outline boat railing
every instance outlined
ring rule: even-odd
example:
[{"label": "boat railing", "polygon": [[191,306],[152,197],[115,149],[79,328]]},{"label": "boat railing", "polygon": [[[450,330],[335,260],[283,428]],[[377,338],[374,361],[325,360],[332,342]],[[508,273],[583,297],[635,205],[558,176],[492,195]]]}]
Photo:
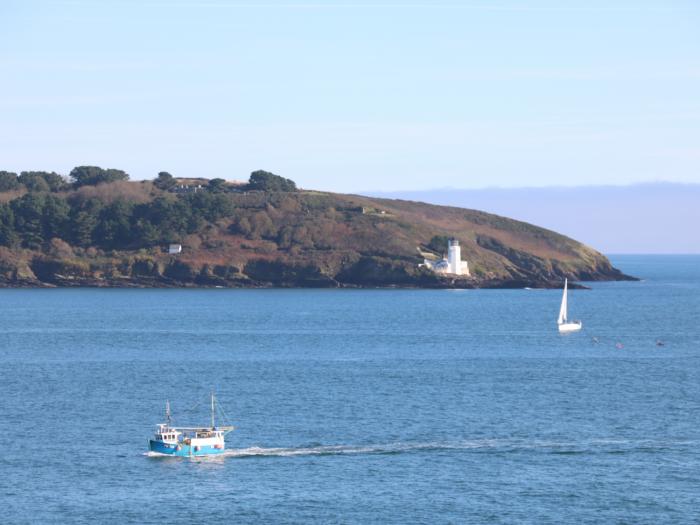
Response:
[{"label": "boat railing", "polygon": [[171,427],[171,429],[180,432],[190,435],[193,434],[208,434],[223,433],[225,434],[234,430],[236,428],[232,426],[217,426],[213,428],[211,427]]}]

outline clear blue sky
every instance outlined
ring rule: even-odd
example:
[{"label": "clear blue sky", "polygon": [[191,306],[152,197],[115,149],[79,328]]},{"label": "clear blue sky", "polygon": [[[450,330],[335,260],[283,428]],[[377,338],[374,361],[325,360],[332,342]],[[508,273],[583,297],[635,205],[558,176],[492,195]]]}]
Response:
[{"label": "clear blue sky", "polygon": [[264,168],[294,179],[304,187],[341,191],[569,185],[655,181],[700,182],[700,4],[697,0],[409,1],[345,1],[127,0],[0,0],[0,170],[50,169],[66,173],[78,163],[125,169],[136,179],[153,177],[161,169],[177,175],[243,179],[254,169]]}]

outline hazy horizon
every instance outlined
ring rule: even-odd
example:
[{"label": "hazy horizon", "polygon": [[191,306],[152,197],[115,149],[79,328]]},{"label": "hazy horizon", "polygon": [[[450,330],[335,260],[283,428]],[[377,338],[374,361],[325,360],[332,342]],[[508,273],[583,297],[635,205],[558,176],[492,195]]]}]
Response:
[{"label": "hazy horizon", "polygon": [[381,191],[368,189],[363,190],[359,192],[355,191],[350,191],[346,193],[358,193],[363,195],[373,193],[381,194],[402,193],[421,193],[438,192],[461,191],[488,191],[511,190],[539,190],[543,189],[552,190],[561,190],[595,188],[608,188],[612,189],[638,187],[659,186],[670,186],[679,187],[683,186],[700,187],[700,182],[679,182],[663,180],[656,180],[654,181],[649,181],[615,184],[582,184],[560,185],[536,185],[506,186],[490,185],[470,187],[464,186],[438,186],[425,189],[407,188],[395,188]]},{"label": "hazy horizon", "polygon": [[562,233],[607,254],[700,254],[700,192],[700,184],[665,183],[644,183],[622,186],[602,185],[598,186],[521,188],[443,189],[420,191],[366,192],[362,194],[388,198],[399,198],[476,209],[524,221]]}]

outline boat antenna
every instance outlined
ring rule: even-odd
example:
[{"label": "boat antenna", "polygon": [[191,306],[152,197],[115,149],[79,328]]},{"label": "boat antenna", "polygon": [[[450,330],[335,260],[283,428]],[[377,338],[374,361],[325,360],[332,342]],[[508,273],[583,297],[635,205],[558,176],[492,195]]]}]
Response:
[{"label": "boat antenna", "polygon": [[215,398],[213,390],[211,392],[211,428],[214,429],[215,427]]}]

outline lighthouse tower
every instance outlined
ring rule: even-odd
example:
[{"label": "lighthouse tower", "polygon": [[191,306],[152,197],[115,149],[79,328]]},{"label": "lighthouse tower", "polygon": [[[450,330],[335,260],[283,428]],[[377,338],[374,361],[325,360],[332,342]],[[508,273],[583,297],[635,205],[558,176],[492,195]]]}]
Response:
[{"label": "lighthouse tower", "polygon": [[461,249],[458,240],[453,238],[448,240],[448,248],[447,257],[440,260],[426,259],[418,266],[427,268],[437,273],[444,274],[462,275],[470,278],[469,263],[461,260]]},{"label": "lighthouse tower", "polygon": [[459,241],[453,238],[448,240],[448,262],[449,268],[448,273],[456,274],[457,275],[462,275],[461,249],[459,243]]}]

